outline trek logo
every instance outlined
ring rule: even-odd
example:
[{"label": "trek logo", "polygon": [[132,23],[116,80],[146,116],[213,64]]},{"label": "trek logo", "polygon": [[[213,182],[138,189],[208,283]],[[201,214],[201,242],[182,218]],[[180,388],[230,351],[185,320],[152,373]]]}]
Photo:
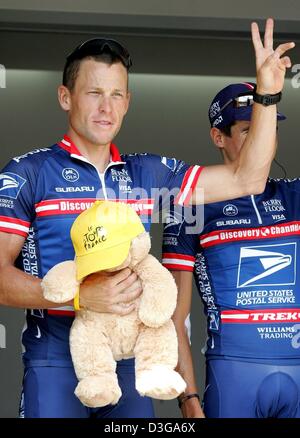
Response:
[{"label": "trek logo", "polygon": [[296,279],[296,243],[285,243],[287,244],[242,247],[240,250],[240,256],[238,269],[237,286],[239,288],[245,287],[262,286],[295,285]]},{"label": "trek logo", "polygon": [[223,214],[227,216],[236,216],[238,213],[238,209],[235,205],[231,204],[228,204],[224,206],[223,210]]},{"label": "trek logo", "polygon": [[226,310],[221,312],[221,316],[222,324],[227,323],[252,323],[289,322],[293,323],[300,322],[300,308],[290,308],[288,309],[284,308],[282,309],[275,309],[253,310],[247,310],[243,311],[237,310]]},{"label": "trek logo", "polygon": [[176,167],[177,162],[178,161],[174,158],[161,157],[161,162],[172,171],[174,171]]},{"label": "trek logo", "polygon": [[62,170],[62,175],[65,180],[69,182],[74,182],[78,180],[79,179],[79,175],[78,171],[72,168],[66,168]]},{"label": "trek logo", "polygon": [[9,172],[5,172],[5,173],[0,174],[0,195],[4,197],[15,199],[17,199],[21,189],[26,182],[26,180],[20,176],[14,173]]},{"label": "trek logo", "polygon": [[183,224],[183,217],[181,213],[174,211],[172,212],[168,212],[165,217],[164,221],[165,221],[164,231],[164,235],[167,236],[178,236],[180,233],[181,228]]}]

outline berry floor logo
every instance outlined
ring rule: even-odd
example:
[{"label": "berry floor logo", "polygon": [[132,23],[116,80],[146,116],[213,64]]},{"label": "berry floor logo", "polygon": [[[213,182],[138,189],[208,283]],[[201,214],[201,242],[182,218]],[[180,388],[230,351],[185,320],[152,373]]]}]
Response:
[{"label": "berry floor logo", "polygon": [[5,349],[6,347],[6,329],[4,325],[2,324],[0,324],[0,349]]},{"label": "berry floor logo", "polygon": [[6,70],[4,66],[0,64],[0,88],[6,88]]}]

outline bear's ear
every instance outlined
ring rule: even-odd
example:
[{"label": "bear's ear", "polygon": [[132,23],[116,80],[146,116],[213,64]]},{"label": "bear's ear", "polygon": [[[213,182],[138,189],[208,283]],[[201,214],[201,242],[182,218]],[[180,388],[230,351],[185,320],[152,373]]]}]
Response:
[{"label": "bear's ear", "polygon": [[151,247],[151,242],[149,233],[145,232],[140,234],[132,240],[130,251],[131,259],[131,266],[134,266],[145,258],[149,252]]}]

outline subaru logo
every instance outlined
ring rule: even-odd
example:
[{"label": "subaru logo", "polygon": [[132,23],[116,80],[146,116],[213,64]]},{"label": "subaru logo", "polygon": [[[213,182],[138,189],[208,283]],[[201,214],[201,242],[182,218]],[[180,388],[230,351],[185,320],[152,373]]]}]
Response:
[{"label": "subaru logo", "polygon": [[236,216],[238,214],[238,210],[236,206],[232,204],[227,204],[223,209],[223,214],[227,216]]},{"label": "subaru logo", "polygon": [[74,182],[78,180],[79,178],[79,174],[76,169],[70,168],[66,168],[62,170],[62,175],[65,180],[69,182]]}]

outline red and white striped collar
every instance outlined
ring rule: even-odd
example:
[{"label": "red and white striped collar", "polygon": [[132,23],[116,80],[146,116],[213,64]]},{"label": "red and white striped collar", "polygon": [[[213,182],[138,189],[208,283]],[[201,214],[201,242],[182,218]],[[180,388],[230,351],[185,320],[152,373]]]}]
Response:
[{"label": "red and white striped collar", "polygon": [[[68,152],[69,152],[72,157],[80,159],[80,160],[88,162],[88,160],[84,157],[70,138],[66,135],[64,135],[63,139],[59,142],[58,143],[59,146]],[[111,143],[110,147],[111,161],[112,163],[117,164],[125,164],[125,163],[121,158],[119,151],[116,145],[112,143]]]}]

